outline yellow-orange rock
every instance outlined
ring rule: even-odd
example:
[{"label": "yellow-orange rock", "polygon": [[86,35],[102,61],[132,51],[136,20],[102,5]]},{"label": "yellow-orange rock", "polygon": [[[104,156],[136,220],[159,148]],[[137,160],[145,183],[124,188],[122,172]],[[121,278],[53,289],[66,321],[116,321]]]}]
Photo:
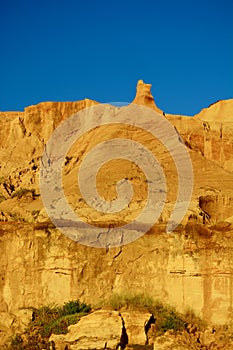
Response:
[{"label": "yellow-orange rock", "polygon": [[[192,160],[194,177],[194,187],[190,205],[183,222],[174,233],[169,235],[165,233],[166,223],[172,210],[177,193],[177,179],[176,168],[164,146],[141,130],[120,128],[106,125],[91,131],[82,137],[69,153],[64,170],[64,183],[65,191],[71,205],[78,210],[80,206],[88,220],[101,220],[91,216],[91,211],[82,200],[78,202],[76,194],[77,170],[84,156],[92,147],[105,139],[122,136],[134,139],[152,148],[163,167],[168,184],[168,193],[165,207],[159,220],[152,230],[138,240],[123,247],[108,249],[98,249],[79,245],[63,235],[49,221],[41,200],[38,175],[40,167],[40,160],[45,144],[56,126],[72,114],[90,106],[95,106],[97,102],[89,100],[74,102],[48,102],[26,108],[24,112],[0,113],[0,251],[1,255],[0,282],[0,310],[1,318],[0,327],[3,335],[12,324],[17,329],[19,311],[49,303],[59,303],[78,298],[89,303],[94,303],[102,299],[108,299],[112,292],[121,293],[129,291],[135,293],[144,293],[173,305],[182,311],[190,307],[210,322],[223,324],[230,320],[231,314],[233,289],[232,284],[233,244],[232,209],[233,187],[233,100],[220,101],[192,117],[165,115],[183,138]],[[111,200],[116,196],[115,184],[123,171],[137,188],[131,213],[126,212],[117,220],[127,221],[132,213],[140,212],[143,206],[142,195],[146,193],[145,178],[138,168],[120,160],[105,166],[100,173],[102,177],[98,178],[101,195]],[[135,103],[151,108],[165,118],[156,105],[150,91],[150,85],[139,81]]]},{"label": "yellow-orange rock", "polygon": [[163,111],[157,107],[154,101],[154,98],[151,93],[151,84],[147,84],[142,81],[144,80],[139,80],[137,84],[136,95],[136,96],[132,103],[145,106],[146,107],[150,108],[161,114],[163,114]]}]

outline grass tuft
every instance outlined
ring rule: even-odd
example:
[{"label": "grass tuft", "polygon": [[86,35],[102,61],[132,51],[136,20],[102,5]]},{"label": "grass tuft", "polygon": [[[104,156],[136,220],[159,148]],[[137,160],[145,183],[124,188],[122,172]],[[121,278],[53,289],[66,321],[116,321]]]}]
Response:
[{"label": "grass tuft", "polygon": [[112,308],[115,310],[119,310],[123,307],[130,309],[135,308],[139,308],[148,310],[148,311],[153,307],[154,303],[153,299],[149,296],[142,294],[134,294],[128,293],[122,294],[114,293],[108,301],[104,301],[102,302],[103,306],[107,306]]}]

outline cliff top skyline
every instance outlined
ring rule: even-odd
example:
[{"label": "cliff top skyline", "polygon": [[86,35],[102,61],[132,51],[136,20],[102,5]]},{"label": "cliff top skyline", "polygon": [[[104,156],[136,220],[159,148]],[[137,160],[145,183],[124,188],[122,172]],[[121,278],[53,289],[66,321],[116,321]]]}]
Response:
[{"label": "cliff top skyline", "polygon": [[170,114],[193,115],[219,99],[232,99],[233,81],[233,26],[232,22],[233,4],[230,0],[218,1],[168,1],[163,2],[151,1],[144,3],[137,1],[117,2],[97,1],[52,1],[48,3],[43,0],[31,3],[27,0],[20,2],[14,1],[1,4],[0,19],[0,29],[2,34],[0,62],[1,87],[0,92],[0,111],[23,111],[24,107],[46,101],[75,101],[89,98],[101,102],[128,102],[133,100],[135,83],[140,79],[153,83],[152,93],[159,108]]}]

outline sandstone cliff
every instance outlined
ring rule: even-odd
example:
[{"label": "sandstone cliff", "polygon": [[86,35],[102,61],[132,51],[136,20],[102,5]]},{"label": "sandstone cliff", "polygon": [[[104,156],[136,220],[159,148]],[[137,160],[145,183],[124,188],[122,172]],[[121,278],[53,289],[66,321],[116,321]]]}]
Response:
[{"label": "sandstone cliff", "polygon": [[[95,145],[107,139],[116,137],[120,134],[127,138],[135,140],[150,148],[162,165],[167,179],[167,196],[165,205],[158,221],[148,233],[134,242],[118,248],[100,249],[79,245],[65,236],[49,221],[41,200],[39,182],[40,159],[47,141],[56,127],[74,113],[96,105],[97,102],[89,100],[62,103],[48,102],[25,108],[24,112],[0,113],[0,234],[1,246],[0,313],[0,328],[3,334],[24,326],[28,308],[55,302],[62,303],[67,300],[79,298],[89,303],[94,303],[107,298],[114,292],[144,292],[154,297],[170,303],[182,310],[190,306],[210,322],[223,324],[232,317],[232,309],[233,217],[232,206],[233,196],[233,100],[217,102],[193,117],[166,115],[155,105],[153,97],[150,92],[150,85],[139,80],[136,97],[133,103],[151,108],[168,120],[182,137],[192,160],[194,179],[193,193],[188,210],[182,222],[171,235],[165,233],[166,224],[172,211],[177,194],[178,181],[176,167],[169,153],[161,143],[143,130],[112,125],[105,125],[90,131],[74,144],[67,156],[63,171],[65,194],[71,206],[82,215],[84,220],[99,223],[120,224],[132,219],[142,209],[147,189],[146,180],[139,168],[121,160],[112,162],[104,168],[97,179],[99,190],[105,199],[112,200],[116,197],[115,183],[123,177],[129,178],[136,189],[133,202],[129,209],[117,216],[97,216],[82,199],[76,180],[78,169],[83,158]],[[116,114],[118,109],[110,106]]]}]

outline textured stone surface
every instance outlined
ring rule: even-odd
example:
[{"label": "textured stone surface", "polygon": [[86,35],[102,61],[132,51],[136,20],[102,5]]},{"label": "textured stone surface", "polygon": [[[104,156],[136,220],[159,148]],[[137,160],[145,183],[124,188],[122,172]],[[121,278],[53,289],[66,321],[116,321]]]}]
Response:
[{"label": "textured stone surface", "polygon": [[1,245],[2,269],[0,311],[13,313],[22,308],[35,307],[56,302],[61,304],[65,301],[78,298],[90,303],[97,303],[102,299],[108,299],[112,293],[142,292],[177,306],[181,310],[189,306],[213,322],[225,323],[231,314],[231,300],[233,291],[231,287],[233,247],[232,239],[233,231],[231,227],[214,227],[207,232],[204,225],[198,227],[190,223],[184,230],[170,235],[163,233],[164,226],[159,227],[152,233],[145,235],[140,239],[121,248],[113,248],[109,250],[92,248],[78,245],[54,229],[38,230],[25,224],[20,227],[8,224],[1,228]]},{"label": "textured stone surface", "polygon": [[163,111],[159,108],[157,106],[154,101],[154,98],[151,93],[151,84],[146,84],[142,81],[144,80],[139,80],[137,84],[136,95],[134,100],[133,101],[134,104],[142,105],[146,107],[154,109],[154,110],[160,114],[163,114]]},{"label": "textured stone surface", "polygon": [[164,335],[156,337],[154,341],[153,348],[155,350],[179,350],[200,349],[204,349],[209,350],[213,349],[218,350],[233,350],[233,343],[232,338],[229,332],[225,332],[225,335],[222,330],[218,329],[219,330],[213,329],[207,329],[204,331],[198,331],[191,333],[185,331],[181,333],[177,333],[177,334],[172,331],[167,331]]},{"label": "textured stone surface", "polygon": [[224,169],[231,172],[233,171],[233,163],[232,159],[233,149],[233,99],[223,101],[219,101],[212,105],[208,108],[204,109],[198,114],[191,118],[181,116],[167,115],[168,120],[175,126],[185,141],[186,145],[192,150],[194,150],[202,155],[206,159],[210,160]]},{"label": "textured stone surface", "polygon": [[[95,101],[88,100],[66,103],[56,103],[48,102],[26,108],[24,112],[0,113],[0,252],[1,256],[0,283],[0,311],[2,315],[0,326],[3,334],[21,327],[18,315],[19,310],[51,303],[59,303],[78,298],[89,303],[94,303],[102,299],[108,299],[113,292],[121,293],[130,291],[134,293],[143,292],[172,304],[182,310],[189,306],[212,323],[225,323],[232,315],[233,218],[232,211],[233,185],[233,126],[232,122],[233,110],[233,100],[219,101],[193,117],[168,115],[164,116],[155,104],[150,91],[150,85],[139,81],[136,98],[133,103],[145,105],[157,111],[163,118],[167,118],[181,135],[188,148],[193,165],[194,181],[193,193],[189,208],[182,224],[171,235],[165,234],[166,223],[170,216],[177,193],[178,183],[175,165],[166,149],[150,135],[134,128],[116,127],[106,125],[91,131],[78,140],[69,153],[64,168],[64,181],[65,193],[71,206],[82,213],[84,220],[110,224],[101,216],[97,216],[83,201],[77,188],[77,173],[82,159],[92,147],[106,139],[121,136],[141,142],[152,150],[163,167],[167,181],[167,200],[159,221],[147,234],[136,241],[120,248],[99,249],[82,246],[70,240],[56,230],[48,219],[40,197],[38,172],[40,166],[39,162],[46,142],[56,126],[75,112],[96,105]],[[119,160],[106,165],[100,172],[97,182],[99,192],[106,200],[113,200],[116,196],[115,182],[122,178],[129,178],[136,189],[135,196],[129,212],[125,211],[111,220],[119,224],[130,221],[143,208],[146,191],[146,179],[137,167]],[[17,191],[24,188],[28,190],[21,196]]]},{"label": "textured stone surface", "polygon": [[56,349],[64,350],[68,343],[68,345],[70,350],[97,349],[102,349],[106,348],[111,349],[116,349],[121,342],[122,328],[122,320],[118,312],[114,311],[99,310],[81,318],[79,322],[76,324],[68,327],[69,332],[65,335],[52,335],[50,338],[50,342],[55,342]]},{"label": "textured stone surface", "polygon": [[124,321],[124,325],[127,333],[128,339],[128,344],[146,345],[147,339],[145,328],[145,327],[148,323],[152,315],[149,313],[142,312],[138,311],[130,311],[128,312],[121,312],[121,316]]}]

